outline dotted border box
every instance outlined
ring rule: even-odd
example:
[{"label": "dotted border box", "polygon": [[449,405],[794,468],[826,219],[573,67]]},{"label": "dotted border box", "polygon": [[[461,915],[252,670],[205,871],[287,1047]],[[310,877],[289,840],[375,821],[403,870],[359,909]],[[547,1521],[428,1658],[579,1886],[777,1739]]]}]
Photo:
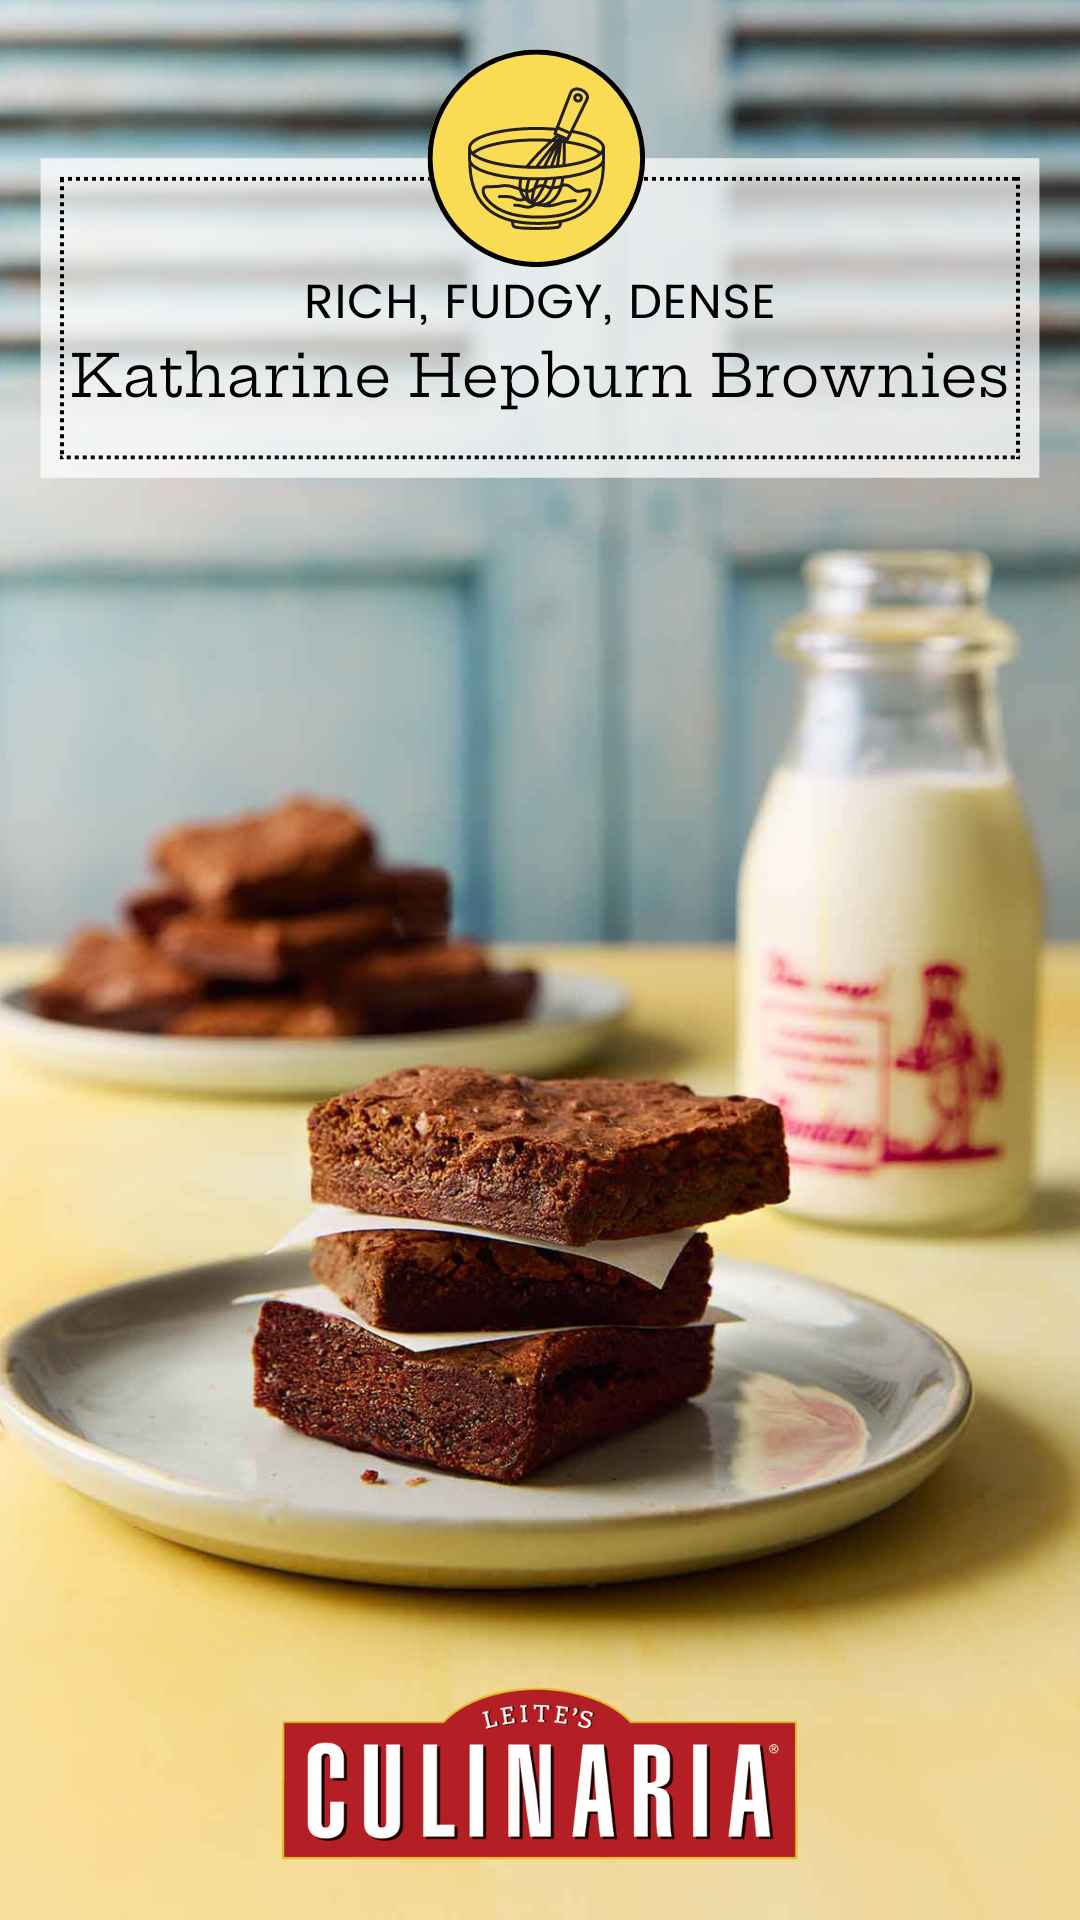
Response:
[{"label": "dotted border box", "polygon": [[[181,174],[60,174],[59,181],[59,460],[85,462],[134,461],[194,462],[269,461],[469,463],[522,462],[607,462],[611,454],[566,453],[476,454],[371,453],[139,453],[75,454],[65,450],[65,184],[76,184],[430,184],[427,171],[412,173],[376,174]],[[1014,188],[1014,350],[1015,376],[1014,451],[1008,454],[967,453],[903,454],[766,454],[622,452],[619,461],[699,463],[827,462],[869,460],[910,462],[1021,461],[1021,175],[981,173],[913,176],[916,184],[1012,184]],[[679,184],[912,184],[913,175],[867,174],[646,174],[643,180],[652,185]]]}]

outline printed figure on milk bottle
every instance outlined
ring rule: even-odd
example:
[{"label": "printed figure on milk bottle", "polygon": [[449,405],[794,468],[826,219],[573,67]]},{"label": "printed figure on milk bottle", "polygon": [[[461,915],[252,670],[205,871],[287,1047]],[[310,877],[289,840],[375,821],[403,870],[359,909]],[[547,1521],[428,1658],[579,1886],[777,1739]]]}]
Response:
[{"label": "printed figure on milk bottle", "polygon": [[1014,634],[984,608],[990,564],[978,553],[824,552],[805,563],[809,607],[781,630],[778,645],[802,670],[801,699],[792,740],[766,791],[744,855],[739,888],[739,1086],[782,1106],[792,1161],[792,1210],[834,1222],[901,1229],[976,1230],[1005,1224],[1022,1214],[1030,1192],[1036,983],[1042,904],[1038,864],[1020,799],[1006,762],[995,680],[997,666],[1014,652]]}]

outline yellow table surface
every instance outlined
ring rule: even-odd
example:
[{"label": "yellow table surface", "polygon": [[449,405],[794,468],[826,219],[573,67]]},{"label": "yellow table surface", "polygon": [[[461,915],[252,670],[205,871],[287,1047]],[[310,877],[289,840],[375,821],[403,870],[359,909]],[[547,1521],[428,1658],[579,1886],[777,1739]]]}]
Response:
[{"label": "yellow table surface", "polygon": [[[325,1583],[219,1561],[148,1536],[48,1479],[9,1436],[0,1443],[3,1543],[3,1891],[8,1912],[188,1920],[199,1915],[437,1916],[648,1915],[720,1911],[733,1920],[1056,1915],[1072,1906],[1080,1654],[1080,950],[1057,950],[1045,964],[1040,1192],[1026,1227],[996,1236],[935,1241],[850,1234],[804,1225],[776,1210],[723,1227],[719,1247],[853,1286],[927,1319],[960,1348],[976,1378],[977,1410],[950,1463],[907,1503],[827,1543],[718,1573],[590,1591],[452,1594]],[[798,1719],[800,1757],[799,1859],[793,1862],[284,1862],[280,1858],[281,1725],[285,1719],[438,1719],[480,1695],[531,1684],[595,1694],[634,1718]],[[4,1326],[71,1294],[166,1268],[264,1248],[297,1217],[307,1192],[303,1104],[134,1095],[54,1081],[0,1059]],[[730,1082],[732,956],[720,949],[611,948],[553,952],[552,960],[624,979],[636,998],[633,1026],[606,1063],[611,1071],[679,1077],[717,1091]],[[3,977],[25,975],[26,955],[6,955]]]}]

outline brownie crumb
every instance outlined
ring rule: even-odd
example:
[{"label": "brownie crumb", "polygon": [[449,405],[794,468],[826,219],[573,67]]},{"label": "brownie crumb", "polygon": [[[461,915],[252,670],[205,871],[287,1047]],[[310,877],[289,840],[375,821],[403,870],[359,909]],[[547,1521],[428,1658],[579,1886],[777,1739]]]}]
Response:
[{"label": "brownie crumb", "polygon": [[384,1484],[382,1477],[375,1469],[368,1469],[363,1471],[361,1479],[365,1484],[372,1485],[377,1485]]}]

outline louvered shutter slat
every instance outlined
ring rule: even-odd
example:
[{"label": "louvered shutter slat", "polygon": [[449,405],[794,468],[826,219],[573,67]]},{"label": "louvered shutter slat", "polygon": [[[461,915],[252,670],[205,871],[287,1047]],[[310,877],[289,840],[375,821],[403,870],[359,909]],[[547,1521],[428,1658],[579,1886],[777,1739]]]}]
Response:
[{"label": "louvered shutter slat", "polygon": [[151,124],[169,119],[304,120],[309,122],[406,118],[426,124],[458,74],[452,59],[420,51],[395,53],[381,47],[350,56],[322,51],[291,51],[287,54],[241,49],[160,52],[119,48],[80,52],[20,49],[5,51],[0,72],[0,126],[57,119],[94,122],[107,119]]},{"label": "louvered shutter slat", "polygon": [[[1051,375],[1074,385],[1080,339],[1080,6],[1069,0],[877,0],[739,0],[721,11],[731,50],[732,121],[737,151],[747,155],[807,156],[847,167],[869,154],[993,165],[1006,157],[1034,155],[1042,162],[1043,340],[1052,351]],[[981,288],[968,245],[955,251],[951,284],[935,296],[951,300],[959,322],[977,327]],[[879,299],[903,301],[905,289],[885,278],[878,287]],[[829,252],[830,269],[843,281],[843,245]]]},{"label": "louvered shutter slat", "polygon": [[[284,162],[376,153],[423,154],[432,115],[463,69],[469,0],[252,0],[232,6],[189,0],[168,7],[144,0],[11,0],[0,9],[0,366],[24,367],[37,348],[37,167],[41,156],[169,158],[274,156]],[[208,277],[227,275],[239,331],[274,333],[273,315],[279,304],[265,283],[314,257],[321,226],[278,229],[269,260],[254,217],[248,232],[235,235],[228,259],[214,244],[214,223],[197,232],[186,221],[101,223],[102,311],[121,320],[141,252],[192,285],[192,313],[214,306],[206,296]],[[413,209],[398,201],[383,233],[372,219],[368,252],[388,268],[407,262],[422,275],[434,272],[445,236],[427,195],[421,192]]]}]

